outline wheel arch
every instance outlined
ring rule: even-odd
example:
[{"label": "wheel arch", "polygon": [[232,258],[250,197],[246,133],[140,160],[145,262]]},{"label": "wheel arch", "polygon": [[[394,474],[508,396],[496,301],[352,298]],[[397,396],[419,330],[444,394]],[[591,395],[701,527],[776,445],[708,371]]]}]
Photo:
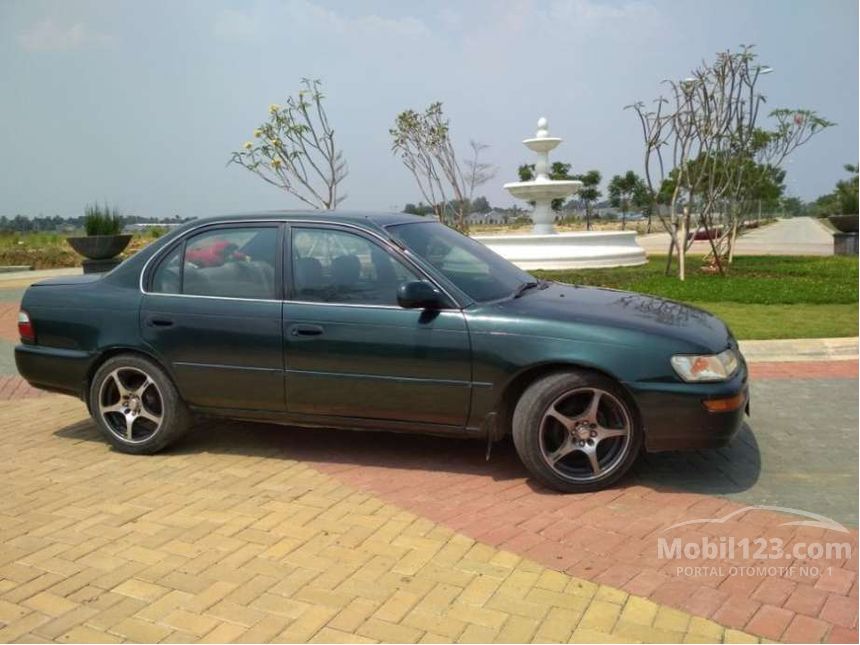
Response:
[{"label": "wheel arch", "polygon": [[495,434],[497,438],[512,434],[512,419],[515,408],[522,394],[531,385],[540,379],[551,374],[568,371],[590,372],[610,379],[619,386],[638,423],[642,425],[642,416],[635,399],[631,392],[618,377],[603,369],[588,363],[571,360],[569,361],[553,361],[532,365],[515,374],[505,385],[499,398],[495,410],[497,417]]}]

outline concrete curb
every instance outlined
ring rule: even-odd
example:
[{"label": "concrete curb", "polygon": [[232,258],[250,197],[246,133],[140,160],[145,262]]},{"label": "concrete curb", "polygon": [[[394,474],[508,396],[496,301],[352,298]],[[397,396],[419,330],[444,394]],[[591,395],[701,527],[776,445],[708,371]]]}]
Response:
[{"label": "concrete curb", "polygon": [[20,269],[15,271],[9,270],[0,272],[0,282],[23,279],[30,279],[35,281],[49,277],[64,275],[82,274],[82,267],[69,267],[67,268],[43,269],[38,270],[26,269]]},{"label": "concrete curb", "polygon": [[71,268],[49,269],[6,272],[0,272],[0,290],[5,289],[18,289],[25,288],[38,281],[53,277],[72,275],[82,275],[82,267],[73,267]]},{"label": "concrete curb", "polygon": [[748,362],[790,362],[858,360],[858,338],[854,337],[847,338],[790,339],[768,340],[748,340],[739,342],[740,348]]}]

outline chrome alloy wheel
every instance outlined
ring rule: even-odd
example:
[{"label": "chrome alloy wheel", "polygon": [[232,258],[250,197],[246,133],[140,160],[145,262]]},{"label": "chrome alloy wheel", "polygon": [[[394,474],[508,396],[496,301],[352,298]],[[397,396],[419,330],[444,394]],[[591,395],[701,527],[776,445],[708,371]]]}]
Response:
[{"label": "chrome alloy wheel", "polygon": [[116,437],[125,443],[142,443],[157,433],[161,429],[164,413],[163,398],[154,380],[142,370],[132,367],[120,367],[111,372],[102,383],[99,394],[99,412],[105,424]]},{"label": "chrome alloy wheel", "polygon": [[542,456],[555,473],[567,480],[583,483],[596,481],[609,475],[623,463],[630,448],[632,435],[632,423],[627,407],[614,395],[604,390],[595,388],[578,388],[562,394],[548,407],[541,421],[539,440]]}]

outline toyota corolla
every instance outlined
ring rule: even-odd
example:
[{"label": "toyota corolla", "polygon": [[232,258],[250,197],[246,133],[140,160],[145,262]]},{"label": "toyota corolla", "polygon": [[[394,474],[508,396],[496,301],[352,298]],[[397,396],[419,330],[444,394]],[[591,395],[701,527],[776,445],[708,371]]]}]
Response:
[{"label": "toyota corolla", "polygon": [[278,212],[197,220],[172,231],[106,274],[64,277],[38,282],[25,292],[19,317],[18,370],[32,386],[83,398],[99,430],[119,451],[142,454],[158,452],[182,436],[200,415],[310,427],[403,431],[479,438],[491,443],[510,434],[526,469],[545,485],[563,491],[591,491],[617,482],[641,452],[719,447],[732,440],[748,408],[747,368],[727,325],[709,313],[679,303],[627,292],[537,280],[471,239],[433,220],[400,214],[351,214]]}]

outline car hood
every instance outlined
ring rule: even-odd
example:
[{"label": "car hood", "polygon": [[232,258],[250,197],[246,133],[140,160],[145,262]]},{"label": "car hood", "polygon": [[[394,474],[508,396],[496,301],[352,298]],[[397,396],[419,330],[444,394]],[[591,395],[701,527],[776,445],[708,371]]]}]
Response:
[{"label": "car hood", "polygon": [[730,332],[725,324],[717,317],[703,310],[674,301],[636,293],[603,288],[585,287],[550,282],[546,288],[529,290],[520,297],[497,303],[502,312],[520,318],[528,318],[591,325],[603,328],[624,329],[678,340],[696,347],[696,351],[720,352],[734,343]]}]

